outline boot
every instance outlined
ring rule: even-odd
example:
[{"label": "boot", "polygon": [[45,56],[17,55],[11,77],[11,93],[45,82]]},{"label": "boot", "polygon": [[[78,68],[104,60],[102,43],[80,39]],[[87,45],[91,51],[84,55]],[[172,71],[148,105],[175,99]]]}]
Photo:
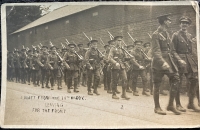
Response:
[{"label": "boot", "polygon": [[112,95],[112,99],[119,99],[119,97],[115,94],[116,95]]},{"label": "boot", "polygon": [[108,90],[107,93],[112,94],[112,91],[110,90]]},{"label": "boot", "polygon": [[77,78],[74,78],[74,92],[76,93],[80,92],[76,89],[78,89],[78,85],[79,83]]},{"label": "boot", "polygon": [[54,86],[51,86],[51,90],[54,90]]},{"label": "boot", "polygon": [[160,94],[164,96],[168,96],[167,95],[166,91],[165,93],[164,90],[160,90]]},{"label": "boot", "polygon": [[173,90],[173,88],[171,88],[170,91],[169,103],[167,107],[167,111],[171,111],[175,114],[178,115],[182,114],[178,111],[177,111],[173,104],[173,102],[175,98],[177,91]]},{"label": "boot", "polygon": [[90,91],[88,91],[88,95],[92,95],[94,94]]},{"label": "boot", "polygon": [[80,92],[74,88],[74,92],[76,93]]},{"label": "boot", "polygon": [[176,102],[176,108],[177,110],[182,112],[186,112],[186,108],[185,110],[181,105],[180,100],[180,93],[178,89],[175,100]]},{"label": "boot", "polygon": [[126,91],[126,92],[131,93],[133,92],[129,89],[129,86]]},{"label": "boot", "polygon": [[122,93],[121,98],[126,98],[124,99],[129,100],[130,98],[126,96],[126,91],[124,87],[122,87]]},{"label": "boot", "polygon": [[143,90],[142,95],[151,96],[146,92],[148,91]]},{"label": "boot", "polygon": [[138,92],[137,91],[133,91],[133,96],[139,96]]},{"label": "boot", "polygon": [[71,93],[71,90],[68,88],[67,92],[70,93]]},{"label": "boot", "polygon": [[156,84],[155,83],[154,93],[153,91],[154,95],[153,96],[155,105],[154,112],[161,115],[166,115],[166,112],[163,111],[160,106],[159,101],[159,89],[160,83]]},{"label": "boot", "polygon": [[120,94],[120,90],[119,92],[117,89],[116,87],[116,93],[119,94]]}]

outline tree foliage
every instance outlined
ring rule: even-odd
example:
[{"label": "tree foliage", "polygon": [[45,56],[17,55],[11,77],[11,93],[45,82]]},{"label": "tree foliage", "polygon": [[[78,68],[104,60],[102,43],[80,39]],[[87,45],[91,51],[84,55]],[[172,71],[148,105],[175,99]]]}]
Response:
[{"label": "tree foliage", "polygon": [[17,30],[34,21],[42,16],[42,12],[40,8],[40,6],[7,6],[6,9],[6,14],[7,18],[6,16],[7,28],[7,33],[9,34]]}]

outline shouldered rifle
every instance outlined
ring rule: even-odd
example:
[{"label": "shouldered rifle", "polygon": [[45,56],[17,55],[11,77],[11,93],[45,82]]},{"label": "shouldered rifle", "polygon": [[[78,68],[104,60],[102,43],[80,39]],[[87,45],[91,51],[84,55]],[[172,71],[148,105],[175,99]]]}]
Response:
[{"label": "shouldered rifle", "polygon": [[66,68],[69,69],[70,67],[63,59],[58,53],[56,50],[56,54],[63,63]]}]

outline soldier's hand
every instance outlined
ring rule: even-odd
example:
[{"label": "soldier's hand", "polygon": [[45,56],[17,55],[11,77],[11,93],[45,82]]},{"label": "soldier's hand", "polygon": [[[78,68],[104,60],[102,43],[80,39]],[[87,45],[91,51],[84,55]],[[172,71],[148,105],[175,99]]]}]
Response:
[{"label": "soldier's hand", "polygon": [[90,70],[93,70],[93,67],[90,67]]},{"label": "soldier's hand", "polygon": [[40,65],[43,67],[44,67],[44,65]]},{"label": "soldier's hand", "polygon": [[164,64],[162,66],[163,69],[166,70],[170,68],[170,67],[167,62],[164,62]]},{"label": "soldier's hand", "polygon": [[116,63],[116,66],[120,66],[120,64],[118,63]]},{"label": "soldier's hand", "polygon": [[146,68],[143,67],[145,66],[139,66],[139,70],[140,68],[141,70]]},{"label": "soldier's hand", "polygon": [[52,70],[53,70],[53,67],[49,68]]}]

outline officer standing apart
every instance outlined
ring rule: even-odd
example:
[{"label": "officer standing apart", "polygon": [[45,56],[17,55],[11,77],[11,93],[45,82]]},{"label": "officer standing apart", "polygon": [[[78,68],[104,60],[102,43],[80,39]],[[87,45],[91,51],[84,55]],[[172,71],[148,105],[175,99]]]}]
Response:
[{"label": "officer standing apart", "polygon": [[[97,47],[98,41],[96,40],[91,40],[88,44],[89,47],[90,45],[90,49],[86,52],[85,56],[87,72],[87,83],[88,91],[88,95],[93,95],[94,92],[96,95],[100,95],[97,90],[98,84],[99,86],[100,78],[100,61],[103,60],[103,56],[101,55],[97,49]],[[93,93],[91,92],[92,78],[93,74],[94,76],[94,83],[93,85],[94,89]]]},{"label": "officer standing apart", "polygon": [[161,85],[162,79],[164,75],[167,75],[169,79],[170,87],[170,95],[169,102],[167,108],[168,111],[171,111],[178,115],[182,114],[174,107],[173,103],[176,96],[180,81],[177,67],[174,62],[171,55],[172,55],[171,50],[172,49],[173,50],[170,45],[170,40],[169,35],[167,31],[168,28],[170,23],[171,23],[171,19],[169,17],[170,14],[165,14],[167,15],[164,15],[157,17],[160,24],[160,25],[157,30],[153,33],[152,40],[152,58],[153,56],[152,65],[153,76],[154,88],[154,96],[153,94],[155,106],[154,112],[159,114],[166,115],[166,112],[163,111],[160,106],[159,101],[159,89]]},{"label": "officer standing apart", "polygon": [[[172,39],[172,44],[174,47],[175,54],[174,56],[177,62],[180,76],[181,78],[184,74],[185,75],[189,83],[189,92],[188,90],[189,98],[189,103],[187,107],[188,109],[192,109],[197,112],[200,112],[200,109],[196,106],[194,104],[194,99],[196,92],[196,87],[198,87],[198,66],[197,62],[193,59],[192,54],[192,48],[193,44],[192,40],[192,36],[191,34],[187,32],[187,28],[188,28],[192,21],[188,17],[184,16],[179,19],[181,29],[173,34]],[[180,93],[178,89],[176,99],[176,105],[178,110],[185,112],[186,110],[181,106],[180,99]]]}]

